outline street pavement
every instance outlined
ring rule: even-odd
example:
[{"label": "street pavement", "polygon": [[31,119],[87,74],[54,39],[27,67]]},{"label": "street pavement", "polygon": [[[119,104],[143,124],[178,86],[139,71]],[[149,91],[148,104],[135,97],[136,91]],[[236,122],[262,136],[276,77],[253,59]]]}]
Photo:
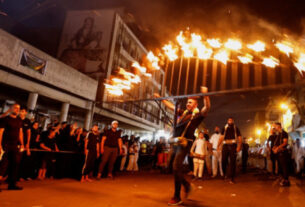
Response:
[{"label": "street pavement", "polygon": [[[94,181],[90,183],[81,183],[75,180],[68,179],[37,181],[39,180],[19,182],[19,184],[25,188],[21,191],[7,191],[4,184],[1,185],[2,192],[0,192],[0,206],[5,207],[95,207],[158,207],[166,206],[174,191],[174,184],[172,175],[161,174],[156,171],[145,171],[134,173],[120,173],[112,180],[106,178],[99,181]],[[305,181],[297,180],[291,177],[291,187],[279,187],[278,181],[270,179],[262,173],[252,172],[251,173],[238,175],[235,184],[230,184],[222,179],[205,179],[202,181],[194,181],[195,189],[189,198],[191,200],[186,200],[183,194],[184,206],[201,207],[211,207],[215,206],[230,207],[254,207],[258,206],[262,207],[266,206],[270,207],[274,206],[279,207],[305,207]]]}]

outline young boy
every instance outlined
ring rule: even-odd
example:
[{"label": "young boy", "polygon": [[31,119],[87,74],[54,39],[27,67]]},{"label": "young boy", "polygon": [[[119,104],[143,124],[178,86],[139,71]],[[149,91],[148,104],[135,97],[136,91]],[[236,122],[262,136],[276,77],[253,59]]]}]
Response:
[{"label": "young boy", "polygon": [[82,174],[81,182],[87,181],[91,182],[91,179],[89,179],[89,173],[93,171],[95,162],[100,153],[99,146],[100,140],[100,136],[98,130],[98,126],[95,124],[87,135],[85,139],[84,151],[86,156]]},{"label": "young boy", "polygon": [[195,179],[197,178],[202,179],[204,162],[204,159],[207,154],[207,144],[205,139],[204,138],[204,132],[200,131],[198,137],[199,138],[195,140],[190,151],[191,155],[192,157],[193,155],[194,171],[194,175]]}]

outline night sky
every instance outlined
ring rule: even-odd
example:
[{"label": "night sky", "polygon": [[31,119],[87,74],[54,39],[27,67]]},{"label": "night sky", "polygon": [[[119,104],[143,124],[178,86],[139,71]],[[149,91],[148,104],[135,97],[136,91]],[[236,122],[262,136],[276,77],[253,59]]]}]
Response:
[{"label": "night sky", "polygon": [[[0,17],[1,25],[17,36],[50,54],[56,56],[58,46],[66,11],[73,9],[101,9],[111,7],[120,7],[125,8],[125,16],[132,29],[147,48],[153,50],[174,39],[180,30],[190,27],[191,31],[210,36],[219,36],[225,38],[231,36],[237,36],[247,41],[259,38],[266,41],[278,38],[285,34],[298,38],[302,37],[305,32],[305,1],[297,0],[200,0],[89,0],[0,0]],[[228,96],[212,97],[212,110],[206,122],[210,129],[215,125],[223,125],[228,115],[236,118],[238,123],[246,135],[250,135],[251,127],[253,125],[255,112],[259,111],[263,113],[266,104],[271,97],[285,94],[285,91],[261,92],[246,94],[236,94],[233,98]]]}]

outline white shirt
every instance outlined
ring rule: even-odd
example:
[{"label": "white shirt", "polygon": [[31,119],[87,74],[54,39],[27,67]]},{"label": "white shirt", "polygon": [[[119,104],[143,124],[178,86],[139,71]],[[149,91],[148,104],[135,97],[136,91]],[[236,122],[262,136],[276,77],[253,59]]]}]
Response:
[{"label": "white shirt", "polygon": [[[199,139],[199,138],[195,140],[191,149],[191,152],[195,152],[196,154],[202,155],[206,155],[207,153],[207,147],[205,139]],[[195,151],[194,150],[195,148]]]},{"label": "white shirt", "polygon": [[218,147],[219,140],[221,136],[221,133],[216,134],[215,132],[211,137],[210,142],[212,145],[213,150],[217,150],[217,145]]},{"label": "white shirt", "polygon": [[299,147],[295,144],[294,143],[292,154],[292,158],[296,160],[301,160],[304,155],[305,157],[305,149],[301,146]]}]

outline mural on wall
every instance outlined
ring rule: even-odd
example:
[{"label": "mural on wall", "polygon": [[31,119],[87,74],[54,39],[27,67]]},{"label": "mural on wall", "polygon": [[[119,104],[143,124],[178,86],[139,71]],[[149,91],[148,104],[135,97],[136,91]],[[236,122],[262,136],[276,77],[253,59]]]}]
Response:
[{"label": "mural on wall", "polygon": [[83,73],[90,74],[98,73],[100,77],[106,75],[106,65],[111,37],[112,26],[114,15],[114,10],[101,10],[99,11],[74,11],[68,12],[59,49],[58,55],[60,60]]}]

